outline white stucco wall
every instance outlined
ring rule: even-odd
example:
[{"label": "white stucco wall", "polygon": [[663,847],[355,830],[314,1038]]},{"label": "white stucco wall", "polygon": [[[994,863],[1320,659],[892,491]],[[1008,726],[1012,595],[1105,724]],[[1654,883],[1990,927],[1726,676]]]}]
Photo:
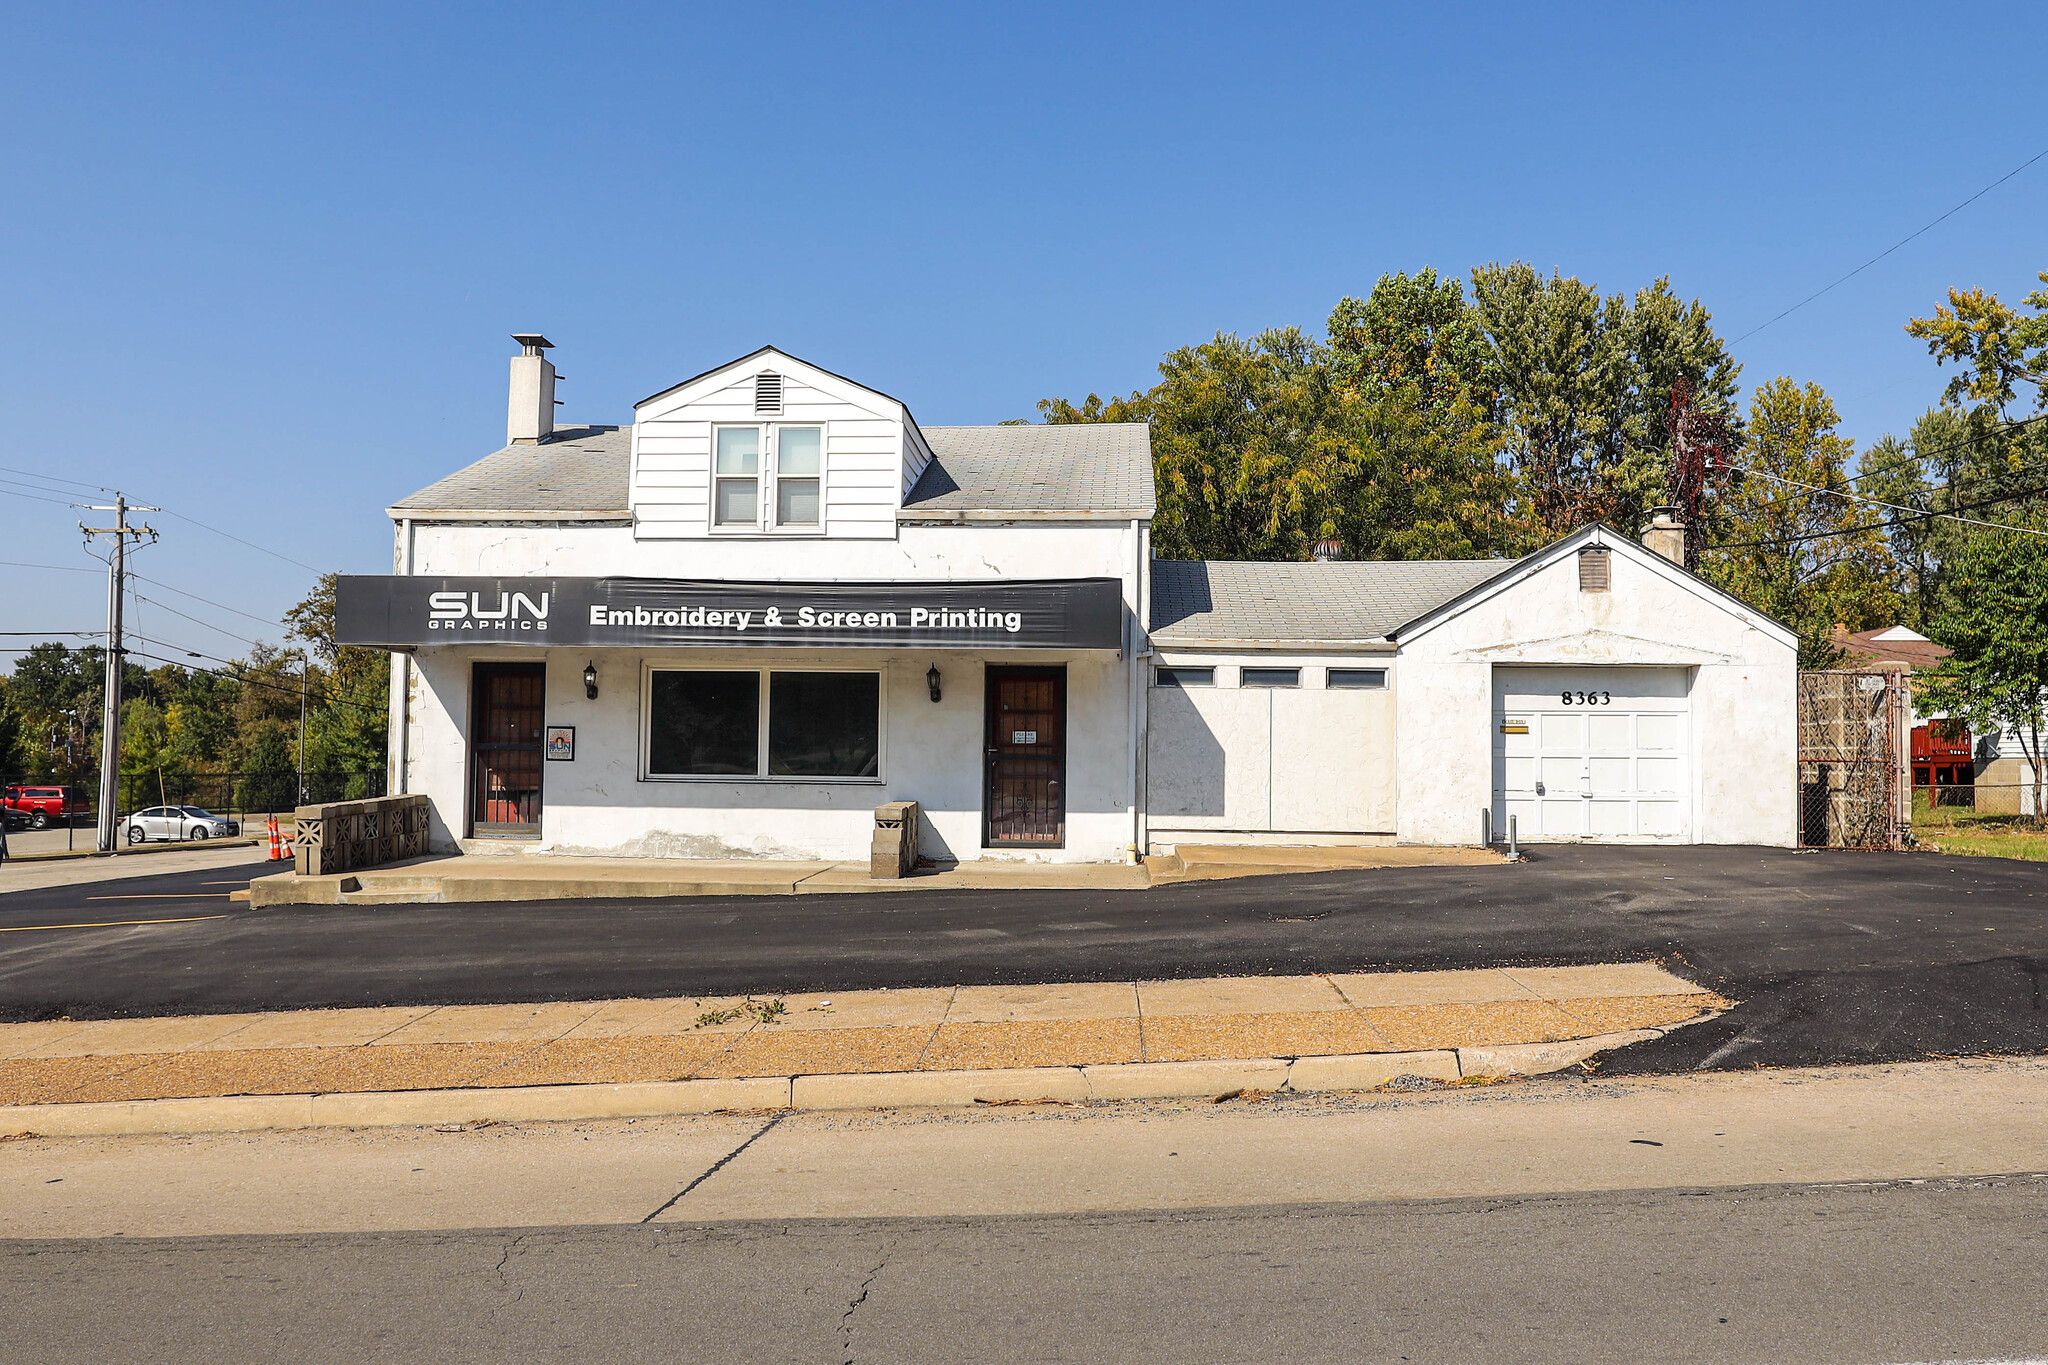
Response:
[{"label": "white stucco wall", "polygon": [[1597,531],[1590,542],[1613,549],[1611,590],[1579,591],[1575,539],[1544,553],[1532,571],[1408,634],[1400,641],[1397,719],[1399,837],[1406,843],[1471,843],[1479,837],[1481,814],[1492,805],[1492,669],[1497,665],[1665,666],[1690,668],[1690,839],[1701,843],[1797,844],[1796,642],[1786,631],[1611,532]]},{"label": "white stucco wall", "polygon": [[[542,649],[510,645],[423,647],[414,654],[412,705],[405,735],[407,789],[432,798],[436,846],[450,848],[466,829],[468,690],[472,664],[479,660],[548,662],[546,723],[577,725],[577,759],[545,764],[540,851],[615,856],[741,857],[866,860],[877,804],[916,799],[926,813],[921,843],[931,857],[1119,861],[1135,841],[1136,713],[1142,704],[1127,651],[953,651],[741,649]],[[1041,523],[902,527],[897,540],[812,540],[801,542],[636,539],[629,526],[416,524],[411,529],[411,572],[417,575],[574,576],[905,582],[1113,577],[1123,581],[1127,613],[1141,612],[1142,525]],[[648,665],[704,667],[824,666],[883,671],[883,782],[650,781],[639,778],[640,673]],[[981,849],[983,673],[987,664],[1065,664],[1068,714],[1066,847],[1057,850]],[[586,700],[580,675],[587,660],[600,670],[599,699]],[[936,662],[944,679],[940,704],[929,702],[924,672]]]},{"label": "white stucco wall", "polygon": [[[410,783],[432,800],[435,846],[451,849],[466,827],[468,695],[472,664],[478,660],[546,662],[546,724],[577,726],[575,760],[543,764],[542,833],[536,852],[604,856],[866,860],[876,805],[914,799],[922,806],[921,851],[937,859],[1123,860],[1132,841],[1128,696],[1123,665],[1112,652],[1009,651],[994,653],[757,649],[699,650],[424,648],[418,652]],[[780,665],[880,671],[883,676],[882,776],[876,782],[641,778],[642,674],[647,667],[760,668]],[[1068,736],[1064,849],[981,848],[984,667],[989,664],[1064,664],[1067,671]],[[587,660],[598,667],[599,697],[586,699],[581,673]],[[925,673],[936,662],[942,672],[942,700],[930,702]]]},{"label": "white stucco wall", "polygon": [[[1394,836],[1395,828],[1394,670],[1391,655],[1233,654],[1164,649],[1155,665],[1215,668],[1215,686],[1150,689],[1147,810],[1152,843],[1158,847],[1227,835],[1319,836],[1323,835]],[[1330,667],[1388,669],[1388,690],[1326,688]],[[1299,688],[1242,688],[1239,674],[1244,666],[1299,668]]]}]

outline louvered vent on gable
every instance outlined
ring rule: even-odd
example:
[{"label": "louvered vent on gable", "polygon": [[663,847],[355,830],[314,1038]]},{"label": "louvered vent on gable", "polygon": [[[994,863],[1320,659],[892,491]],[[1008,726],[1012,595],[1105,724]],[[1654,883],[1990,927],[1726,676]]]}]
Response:
[{"label": "louvered vent on gable", "polygon": [[1578,557],[1579,587],[1581,591],[1610,591],[1611,577],[1610,551],[1602,548],[1582,550]]},{"label": "louvered vent on gable", "polygon": [[757,415],[780,415],[783,410],[783,377],[777,373],[765,372],[755,376],[755,411]]}]

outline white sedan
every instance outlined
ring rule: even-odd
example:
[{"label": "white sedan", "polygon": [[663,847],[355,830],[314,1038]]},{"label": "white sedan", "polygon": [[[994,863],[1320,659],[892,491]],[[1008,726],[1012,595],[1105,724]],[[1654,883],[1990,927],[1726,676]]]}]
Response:
[{"label": "white sedan", "polygon": [[136,813],[128,819],[127,840],[132,845],[152,840],[167,841],[198,840],[236,835],[240,832],[239,824],[231,819],[214,815],[201,808],[188,806],[159,806]]}]

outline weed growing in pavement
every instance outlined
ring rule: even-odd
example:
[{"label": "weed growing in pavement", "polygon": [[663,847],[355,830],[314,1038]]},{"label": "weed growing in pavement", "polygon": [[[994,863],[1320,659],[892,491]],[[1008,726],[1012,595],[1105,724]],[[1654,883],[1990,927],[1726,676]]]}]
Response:
[{"label": "weed growing in pavement", "polygon": [[705,1011],[699,1015],[695,1027],[699,1028],[727,1023],[743,1017],[750,1017],[764,1025],[780,1022],[788,1011],[784,999],[758,1000],[750,996],[741,1005],[726,1009]]}]

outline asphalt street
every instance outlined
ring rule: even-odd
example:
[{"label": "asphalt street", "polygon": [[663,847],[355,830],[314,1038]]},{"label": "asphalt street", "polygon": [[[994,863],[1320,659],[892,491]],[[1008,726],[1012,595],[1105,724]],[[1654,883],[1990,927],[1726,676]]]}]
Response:
[{"label": "asphalt street", "polygon": [[8,1357],[22,1363],[146,1359],[169,1362],[533,1360],[866,1362],[981,1361],[1491,1361],[1571,1365],[1670,1358],[1803,1365],[2037,1357],[2048,1352],[2048,1319],[2039,1312],[2048,1181],[2023,1175],[1960,1180],[1722,1188],[1053,1217],[821,1220],[479,1231],[0,1243],[0,1298],[9,1304]]},{"label": "asphalt street", "polygon": [[1181,884],[1134,892],[1002,891],[251,910],[224,900],[227,889],[263,864],[0,895],[0,1018],[12,1020],[414,1003],[464,1003],[1073,980],[1655,960],[1742,1003],[1729,1015],[1610,1058],[1614,1072],[1882,1061],[2048,1049],[2042,975],[2048,964],[2048,865],[1924,854],[1805,853],[1757,848],[1548,847],[1515,867],[1395,869]]}]

